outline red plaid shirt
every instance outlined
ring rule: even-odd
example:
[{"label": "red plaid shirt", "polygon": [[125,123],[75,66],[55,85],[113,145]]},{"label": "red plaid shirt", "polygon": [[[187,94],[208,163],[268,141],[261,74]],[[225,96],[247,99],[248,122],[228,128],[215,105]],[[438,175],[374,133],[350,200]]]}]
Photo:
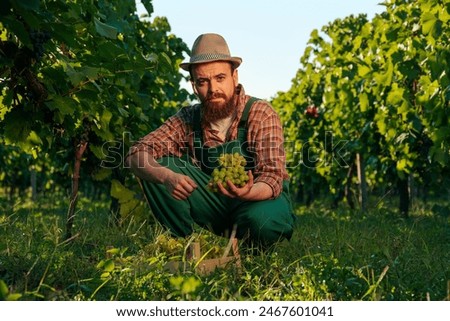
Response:
[{"label": "red plaid shirt", "polygon": [[[259,100],[253,104],[248,117],[247,130],[247,140],[249,147],[255,154],[255,167],[254,172],[255,182],[264,182],[272,188],[274,198],[281,194],[283,180],[289,179],[286,169],[283,132],[279,117],[271,105],[267,101]],[[194,163],[198,163],[193,152],[193,120],[194,110],[202,107],[198,104],[182,108],[157,129],[143,137],[131,147],[128,156],[142,150],[148,152],[156,159],[169,155],[179,157],[188,151]],[[208,124],[202,123],[204,146],[211,147],[219,145],[229,141],[237,139],[238,125],[246,103],[251,96],[246,95],[242,85],[238,86],[238,100],[236,117],[232,122],[225,141],[218,136],[216,131],[209,128]]]}]

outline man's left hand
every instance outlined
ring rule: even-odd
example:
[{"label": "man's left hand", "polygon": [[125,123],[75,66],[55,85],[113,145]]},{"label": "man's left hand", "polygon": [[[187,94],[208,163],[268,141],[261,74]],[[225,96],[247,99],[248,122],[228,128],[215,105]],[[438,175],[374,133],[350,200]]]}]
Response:
[{"label": "man's left hand", "polygon": [[228,189],[227,189],[220,183],[217,184],[219,190],[222,194],[231,198],[237,198],[243,200],[252,200],[247,197],[250,193],[251,190],[254,185],[254,181],[252,172],[249,169],[248,174],[249,179],[247,182],[243,187],[238,187],[235,185],[229,180],[226,182]]}]

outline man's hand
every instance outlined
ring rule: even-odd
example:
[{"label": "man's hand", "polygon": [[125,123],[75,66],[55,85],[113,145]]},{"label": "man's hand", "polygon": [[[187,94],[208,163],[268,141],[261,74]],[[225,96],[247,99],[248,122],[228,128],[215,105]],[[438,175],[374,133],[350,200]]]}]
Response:
[{"label": "man's hand", "polygon": [[228,189],[227,189],[220,183],[217,184],[219,190],[222,194],[231,198],[237,198],[243,200],[252,200],[248,198],[246,198],[254,185],[254,180],[252,172],[249,169],[248,174],[249,179],[247,182],[243,187],[238,187],[233,184],[230,180],[227,180],[226,184],[227,182]]},{"label": "man's hand", "polygon": [[162,166],[147,152],[141,151],[130,156],[127,160],[127,164],[132,170],[134,174],[142,179],[152,183],[160,184],[164,184],[169,193],[177,200],[184,200],[190,196],[191,194],[197,187],[196,183],[188,176],[176,173],[170,169]]},{"label": "man's hand", "polygon": [[188,176],[173,172],[166,177],[163,183],[169,192],[175,199],[180,200],[184,200],[188,198],[197,187],[196,183]]}]

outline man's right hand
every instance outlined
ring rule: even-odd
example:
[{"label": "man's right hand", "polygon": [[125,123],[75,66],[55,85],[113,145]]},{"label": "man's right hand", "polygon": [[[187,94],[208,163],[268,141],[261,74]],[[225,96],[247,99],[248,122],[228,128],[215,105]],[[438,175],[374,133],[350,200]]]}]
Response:
[{"label": "man's right hand", "polygon": [[132,170],[134,174],[144,180],[158,184],[164,184],[169,193],[177,200],[186,200],[197,187],[196,183],[188,176],[174,172],[170,169],[162,166],[147,152],[141,151],[133,154],[127,158],[127,164]]},{"label": "man's right hand", "polygon": [[163,183],[169,192],[175,199],[180,200],[184,200],[188,198],[197,187],[197,184],[190,177],[185,175],[173,172],[166,177]]}]

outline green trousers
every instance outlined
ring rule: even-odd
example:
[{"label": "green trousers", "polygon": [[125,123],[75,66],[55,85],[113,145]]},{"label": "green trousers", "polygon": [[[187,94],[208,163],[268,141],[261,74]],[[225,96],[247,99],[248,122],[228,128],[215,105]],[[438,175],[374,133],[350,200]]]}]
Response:
[{"label": "green trousers", "polygon": [[295,217],[292,212],[292,208],[289,195],[288,182],[284,184],[282,194],[275,199],[259,201],[243,201],[234,199],[209,191],[207,187],[210,177],[191,163],[175,157],[164,157],[157,161],[162,165],[174,171],[191,177],[199,187],[185,200],[176,200],[169,193],[163,184],[156,184],[142,181],[143,190],[153,213],[157,220],[173,234],[180,237],[185,237],[192,233],[195,224],[207,229],[218,235],[225,236],[229,235],[235,225],[237,238],[267,246],[284,239],[291,239]]}]

